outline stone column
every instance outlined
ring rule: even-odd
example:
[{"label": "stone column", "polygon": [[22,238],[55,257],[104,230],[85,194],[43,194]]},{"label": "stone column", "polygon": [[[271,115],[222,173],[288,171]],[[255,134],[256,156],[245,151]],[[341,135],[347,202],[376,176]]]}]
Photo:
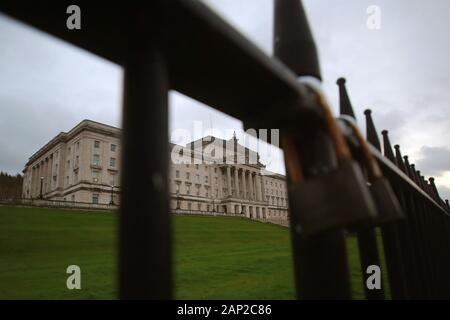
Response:
[{"label": "stone column", "polygon": [[38,184],[37,191],[37,196],[39,197],[41,193],[41,177],[43,177],[43,169],[44,163],[41,159],[39,166]]},{"label": "stone column", "polygon": [[53,159],[53,154],[50,158],[50,170],[49,174],[50,176],[50,180],[49,191],[52,191],[53,189],[53,162],[54,162]]},{"label": "stone column", "polygon": [[227,173],[227,179],[228,191],[228,195],[231,196],[232,196],[232,192],[231,177],[231,171],[230,166],[228,166],[226,167]]},{"label": "stone column", "polygon": [[246,176],[246,170],[242,169],[242,178],[243,194],[243,199],[247,199],[246,190],[246,179],[245,174]]},{"label": "stone column", "polygon": [[45,182],[46,180],[45,188],[45,192],[43,193],[47,193],[49,190],[49,184],[50,180],[49,178],[50,174],[49,171],[50,162],[49,158],[46,158],[45,173]]},{"label": "stone column", "polygon": [[260,179],[261,179],[262,195],[262,201],[266,202],[264,201],[266,201],[265,186],[263,177],[261,174]]},{"label": "stone column", "polygon": [[35,167],[33,168],[32,168],[31,185],[30,192],[30,196],[33,197],[34,197],[36,181],[37,172],[37,168]]},{"label": "stone column", "polygon": [[238,173],[238,169],[236,166],[234,170],[235,187],[236,194],[236,198],[240,198],[239,185]]},{"label": "stone column", "polygon": [[39,163],[36,168],[36,172],[35,187],[34,196],[37,197],[38,197],[39,193],[40,175],[40,169],[41,167],[40,163]]},{"label": "stone column", "polygon": [[256,197],[258,201],[259,201],[263,200],[261,198],[261,185],[260,178],[258,174],[255,175],[256,191]]},{"label": "stone column", "polygon": [[253,174],[250,170],[249,175],[249,181],[250,193],[250,197],[248,197],[252,200],[254,200],[253,185],[254,185],[253,182]]}]

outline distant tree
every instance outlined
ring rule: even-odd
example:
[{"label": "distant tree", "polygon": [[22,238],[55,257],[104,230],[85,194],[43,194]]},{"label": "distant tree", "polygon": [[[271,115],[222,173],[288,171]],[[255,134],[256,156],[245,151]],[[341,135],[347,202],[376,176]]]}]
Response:
[{"label": "distant tree", "polygon": [[9,174],[5,172],[0,172],[0,199],[3,199],[20,198],[22,194],[23,175],[18,174],[14,176]]}]

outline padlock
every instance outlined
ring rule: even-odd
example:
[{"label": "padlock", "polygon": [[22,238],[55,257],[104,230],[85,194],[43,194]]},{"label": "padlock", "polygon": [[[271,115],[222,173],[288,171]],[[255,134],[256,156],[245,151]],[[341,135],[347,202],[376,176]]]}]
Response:
[{"label": "padlock", "polygon": [[360,228],[368,226],[372,224],[376,216],[376,210],[375,205],[368,190],[365,180],[360,168],[356,162],[352,160],[347,160],[342,162],[337,169],[325,174],[305,180],[297,185],[293,186],[290,195],[291,206],[300,213],[298,220],[300,224],[302,233],[306,236],[308,236],[329,230],[339,228]]},{"label": "padlock", "polygon": [[340,119],[350,128],[359,145],[359,148],[362,154],[361,158],[368,173],[369,183],[369,189],[376,206],[377,211],[377,215],[374,226],[383,224],[389,222],[399,220],[404,218],[404,214],[396,196],[388,180],[384,177],[380,168],[376,160],[370,152],[368,145],[355,123],[353,119],[347,116],[341,116]]},{"label": "padlock", "polygon": [[286,163],[292,183],[290,187],[290,201],[292,210],[298,211],[296,231],[306,237],[334,229],[363,227],[372,224],[376,216],[376,208],[367,186],[364,176],[357,162],[353,161],[348,146],[331,113],[330,109],[322,96],[318,95],[318,104],[322,109],[329,132],[334,145],[339,164],[337,168],[326,173],[304,179],[300,167],[301,157],[296,154],[295,149],[284,142],[283,148],[285,152]]}]

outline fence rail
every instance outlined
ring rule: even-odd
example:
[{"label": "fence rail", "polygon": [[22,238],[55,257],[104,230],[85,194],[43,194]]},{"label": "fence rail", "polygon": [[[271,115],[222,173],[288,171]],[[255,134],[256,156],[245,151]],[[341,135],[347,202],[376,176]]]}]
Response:
[{"label": "fence rail", "polygon": [[[315,84],[321,77],[315,46],[301,2],[297,0],[275,0],[274,58],[268,57],[204,5],[194,0],[151,1],[144,4],[109,5],[108,13],[91,3],[79,1],[85,18],[83,28],[74,32],[65,28],[63,16],[70,2],[59,1],[57,5],[38,1],[2,0],[0,8],[3,12],[123,66],[125,71],[123,116],[122,195],[120,211],[119,298],[159,299],[172,298],[172,252],[168,185],[168,115],[167,95],[171,88],[242,120],[246,128],[280,128],[287,170],[290,207],[290,225],[297,296],[304,299],[351,299],[351,289],[345,237],[349,230],[357,234],[364,280],[367,265],[380,265],[381,251],[376,240],[376,230],[380,229],[392,295],[394,299],[450,298],[450,224],[448,203],[440,199],[433,179],[425,180],[419,171],[402,156],[398,145],[392,150],[387,132],[383,131],[383,153],[370,113],[366,112],[368,146],[348,117],[355,118],[343,79],[338,80],[341,114],[347,116],[338,121],[332,118],[320,91]],[[385,299],[384,290],[366,290],[367,299]]]}]

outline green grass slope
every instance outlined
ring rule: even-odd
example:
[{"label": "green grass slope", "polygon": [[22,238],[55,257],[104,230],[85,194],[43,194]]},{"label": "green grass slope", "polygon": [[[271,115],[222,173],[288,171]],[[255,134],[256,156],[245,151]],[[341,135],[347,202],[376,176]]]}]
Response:
[{"label": "green grass slope", "polygon": [[[107,213],[53,209],[0,207],[0,299],[115,299],[117,294],[117,261],[116,214]],[[174,216],[173,220],[174,242],[175,297],[180,299],[295,299],[289,231],[285,228],[238,218],[185,216]],[[349,239],[349,252],[354,298],[363,298],[363,292],[355,239]],[[74,264],[81,267],[81,290],[67,290],[66,285],[66,267]]]}]

